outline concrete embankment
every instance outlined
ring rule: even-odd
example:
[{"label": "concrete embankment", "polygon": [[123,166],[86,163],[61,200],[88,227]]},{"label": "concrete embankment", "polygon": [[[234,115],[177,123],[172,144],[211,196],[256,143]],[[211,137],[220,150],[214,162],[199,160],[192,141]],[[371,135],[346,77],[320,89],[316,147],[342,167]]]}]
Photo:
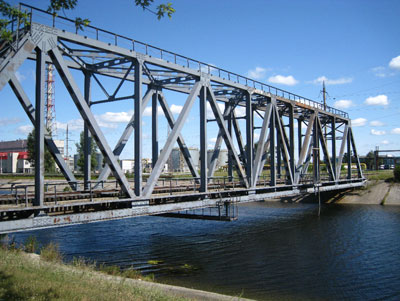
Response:
[{"label": "concrete embankment", "polygon": [[386,182],[382,180],[369,180],[366,186],[362,188],[358,189],[350,190],[342,194],[342,197],[335,201],[338,203],[347,204],[373,204],[396,205],[400,205],[400,183]]}]

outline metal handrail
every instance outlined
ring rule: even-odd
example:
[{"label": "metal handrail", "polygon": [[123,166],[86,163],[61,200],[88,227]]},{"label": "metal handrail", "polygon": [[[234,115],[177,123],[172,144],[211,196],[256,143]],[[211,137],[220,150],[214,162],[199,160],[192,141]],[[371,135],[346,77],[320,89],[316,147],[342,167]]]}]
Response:
[{"label": "metal handrail", "polygon": [[[324,104],[272,86],[226,70],[167,50],[141,42],[125,36],[121,35],[90,25],[84,27],[84,28],[94,30],[95,35],[94,39],[99,40],[101,35],[109,36],[114,45],[117,46],[123,42],[126,42],[131,45],[133,51],[141,53],[177,64],[187,68],[197,69],[200,72],[204,73],[224,79],[253,88],[258,89],[276,96],[299,102],[317,109],[329,112],[333,114],[348,118],[348,113],[329,106],[324,106]],[[43,13],[52,17],[52,22],[51,27],[56,27],[56,20],[62,20],[74,25],[77,34],[78,30],[75,25],[75,21],[62,16],[56,16],[46,11],[21,2],[21,9],[27,8],[30,13],[30,20],[33,21],[33,13],[36,12]],[[139,47],[144,51],[138,51]],[[171,61],[167,59],[168,55],[171,59]],[[88,30],[84,33],[90,33]]]}]

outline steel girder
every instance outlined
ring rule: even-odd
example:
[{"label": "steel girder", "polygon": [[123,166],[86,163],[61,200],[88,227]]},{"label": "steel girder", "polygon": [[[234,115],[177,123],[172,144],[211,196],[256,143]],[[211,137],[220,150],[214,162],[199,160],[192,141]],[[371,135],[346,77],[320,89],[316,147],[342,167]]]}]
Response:
[{"label": "steel girder", "polygon": [[[106,163],[98,181],[105,181],[112,170],[126,196],[133,199],[139,199],[151,195],[173,146],[177,142],[193,177],[200,180],[200,191],[206,192],[209,179],[214,174],[216,159],[223,141],[228,150],[228,175],[232,179],[234,166],[244,186],[248,188],[259,185],[264,164],[269,156],[270,186],[277,187],[277,176],[280,172],[282,162],[285,168],[285,177],[288,184],[295,186],[307,175],[309,163],[313,162],[314,182],[320,181],[319,154],[322,150],[330,179],[337,182],[340,178],[340,172],[346,148],[348,162],[351,161],[351,148],[355,154],[358,177],[362,179],[362,173],[351,128],[350,120],[342,115],[337,115],[301,100],[296,101],[248,86],[240,82],[205,72],[162,59],[76,34],[39,24],[32,24],[31,31],[20,39],[23,47],[12,53],[0,62],[0,83],[9,82],[31,120],[38,129],[38,141],[45,141],[67,179],[72,182],[76,180],[51,145],[55,144],[41,129],[39,109],[34,111],[18,82],[12,75],[26,58],[37,60],[36,107],[41,108],[42,69],[45,62],[53,62],[90,132],[105,157]],[[112,152],[91,111],[90,105],[133,99],[135,106],[134,114]],[[200,97],[200,117],[201,173],[197,171],[184,141],[181,131],[195,100]],[[152,148],[153,170],[143,188],[141,171],[142,157],[142,136],[141,121],[145,107],[151,98],[153,107],[152,128]],[[135,136],[135,187],[133,192],[117,161],[132,132]],[[219,130],[211,162],[207,167],[207,134],[206,103],[209,103]],[[168,90],[189,95],[181,113],[175,122],[162,90]],[[160,154],[158,140],[157,99],[160,104],[168,123],[172,130]],[[84,96],[80,91],[69,69],[79,69],[86,75]],[[90,99],[91,78],[93,78],[105,95],[105,99],[95,100]],[[120,79],[113,93],[109,93],[102,82],[101,77]],[[255,115],[263,119],[257,148],[255,148],[254,134],[256,120]],[[119,96],[123,84],[134,82],[134,95]],[[41,199],[42,174],[38,174],[38,199]],[[245,120],[245,141],[243,137],[239,119]],[[245,108],[245,117],[239,117],[235,108]],[[329,151],[326,132],[330,126],[331,149]],[[339,155],[336,149],[336,140],[342,140]],[[220,111],[218,103],[225,103],[224,114]],[[147,84],[147,93],[142,98],[142,89]],[[351,179],[351,162],[346,176]],[[90,173],[87,168],[85,179],[88,183]],[[295,120],[298,125],[297,140],[295,134]],[[39,153],[44,148],[38,144]],[[294,155],[297,143],[298,154]],[[303,123],[307,127],[303,133]],[[89,134],[84,141],[89,142]],[[33,118],[33,112],[38,115]]]}]

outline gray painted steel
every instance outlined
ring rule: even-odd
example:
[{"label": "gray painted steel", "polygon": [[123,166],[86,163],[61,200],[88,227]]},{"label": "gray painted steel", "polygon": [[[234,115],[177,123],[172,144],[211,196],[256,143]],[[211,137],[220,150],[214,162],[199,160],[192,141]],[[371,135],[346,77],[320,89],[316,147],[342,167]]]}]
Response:
[{"label": "gray painted steel", "polygon": [[[85,123],[85,163],[85,189],[90,182],[89,132],[105,158],[106,164],[98,178],[98,183],[104,182],[112,171],[123,194],[120,199],[136,209],[120,209],[127,216],[139,215],[141,205],[146,215],[181,206],[194,209],[197,205],[193,200],[183,204],[155,207],[140,203],[155,198],[154,189],[175,143],[177,142],[191,173],[193,183],[201,183],[193,186],[193,195],[201,194],[203,205],[212,203],[209,181],[213,177],[222,143],[226,144],[228,156],[227,180],[233,186],[228,191],[244,190],[248,201],[260,199],[274,194],[264,193],[251,197],[253,192],[266,186],[279,195],[280,184],[285,183],[285,194],[299,194],[298,186],[312,181],[312,185],[327,184],[330,189],[340,189],[363,183],[363,176],[349,117],[347,113],[297,95],[165,50],[90,26],[91,31],[84,32],[87,36],[69,32],[63,29],[33,22],[30,28],[21,28],[12,46],[5,44],[0,61],[0,89],[9,83],[23,108],[35,126],[38,142],[36,146],[38,166],[42,167],[44,146],[45,141],[70,184],[76,180],[56,149],[54,142],[43,127],[43,113],[44,63],[53,63]],[[134,114],[112,152],[91,110],[91,105],[125,100],[134,100]],[[142,178],[142,118],[149,99],[152,99],[152,170],[144,186]],[[194,110],[200,117],[200,173],[184,140],[182,130],[189,115]],[[15,79],[15,72],[26,59],[36,60],[36,81],[35,109],[31,104],[21,84]],[[134,192],[117,162],[133,130],[135,163],[134,172]],[[188,95],[176,122],[163,93],[165,90]],[[159,145],[157,102],[159,102],[171,131],[164,146]],[[35,209],[45,210],[42,168],[38,168],[35,178]],[[216,121],[211,125],[217,127],[218,136],[210,160],[207,165],[207,131],[211,121]],[[87,217],[89,221],[111,218],[111,212],[84,213],[75,222],[82,222]],[[95,80],[104,95],[103,99],[92,100],[90,96],[91,78]],[[85,76],[83,97],[72,69],[80,70]],[[111,93],[107,91],[104,76],[118,80],[117,86]],[[340,175],[343,158],[347,151],[348,167],[347,178]],[[134,94],[121,95],[122,87],[134,84]],[[324,174],[319,165],[321,150],[329,173]],[[352,175],[350,158],[352,152],[356,159],[357,174]],[[33,21],[38,13],[50,16],[44,11],[27,6],[32,12]],[[207,103],[211,108],[214,120],[207,120]],[[261,129],[259,141],[254,141],[255,129]],[[262,127],[258,126],[254,113],[262,118]],[[245,109],[245,116],[238,116],[236,109]],[[104,35],[112,38],[114,43],[102,41]],[[298,145],[298,160],[295,155],[295,145]],[[193,105],[199,97],[200,108]],[[146,95],[142,97],[142,89],[147,87]],[[219,107],[222,103],[225,108],[222,114]],[[244,128],[246,141],[241,137]],[[340,150],[335,149],[341,139]],[[308,169],[311,163],[313,167],[311,174]],[[295,130],[296,120],[298,127],[297,136]],[[331,136],[330,148],[327,136]],[[263,169],[268,171],[261,177]],[[70,22],[65,17],[62,22]],[[171,194],[172,202],[176,194]],[[15,223],[24,223],[17,219]]]}]

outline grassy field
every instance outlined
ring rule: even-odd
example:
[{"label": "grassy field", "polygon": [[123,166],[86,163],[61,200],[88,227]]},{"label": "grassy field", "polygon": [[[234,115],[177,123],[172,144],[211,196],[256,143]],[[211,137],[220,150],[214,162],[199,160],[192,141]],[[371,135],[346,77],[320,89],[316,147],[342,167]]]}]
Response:
[{"label": "grassy field", "polygon": [[393,170],[376,170],[372,171],[364,171],[364,176],[369,180],[390,180],[394,178],[394,174]]},{"label": "grassy field", "polygon": [[[61,258],[52,250],[47,250],[47,254],[42,253],[41,260],[37,255],[2,247],[0,250],[0,300],[186,300],[154,289],[140,287],[131,283],[125,278],[118,278],[114,277],[110,280],[108,275],[94,271],[94,268],[85,264],[76,264],[80,261],[75,261],[75,266],[66,266],[61,263]],[[113,272],[108,271],[110,275]]]}]

